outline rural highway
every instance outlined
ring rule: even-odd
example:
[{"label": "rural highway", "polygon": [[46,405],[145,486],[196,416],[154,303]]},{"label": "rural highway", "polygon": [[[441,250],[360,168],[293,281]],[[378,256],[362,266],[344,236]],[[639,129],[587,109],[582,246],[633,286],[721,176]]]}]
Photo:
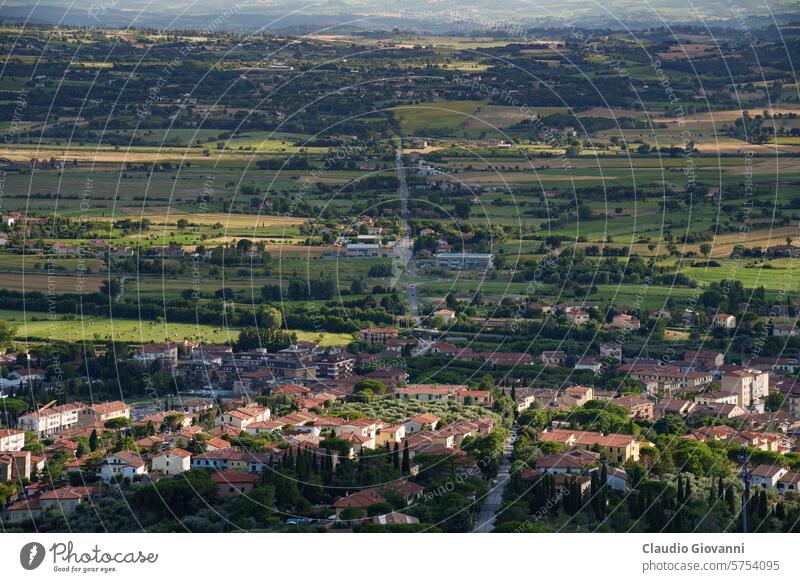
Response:
[{"label": "rural highway", "polygon": [[[413,259],[413,240],[410,226],[408,222],[409,214],[408,206],[409,192],[406,177],[406,169],[403,164],[402,153],[402,139],[400,139],[396,151],[396,171],[399,183],[398,192],[401,203],[401,218],[402,238],[397,247],[396,264],[393,269],[396,282],[404,275],[408,277],[416,275],[416,271]],[[419,314],[419,300],[415,286],[405,281],[407,299],[415,326],[420,325],[421,321]]]},{"label": "rural highway", "polygon": [[509,436],[504,445],[504,450],[501,459],[498,474],[491,489],[484,499],[484,502],[475,524],[473,531],[475,533],[488,533],[492,531],[497,514],[502,504],[503,493],[508,483],[510,477],[511,461],[510,456],[513,450],[513,446],[516,439],[516,428],[512,427]]}]

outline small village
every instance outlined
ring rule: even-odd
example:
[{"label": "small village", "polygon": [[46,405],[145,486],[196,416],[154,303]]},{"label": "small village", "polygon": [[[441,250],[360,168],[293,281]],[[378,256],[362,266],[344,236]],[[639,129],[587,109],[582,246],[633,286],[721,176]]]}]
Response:
[{"label": "small village", "polygon": [[[477,522],[491,500],[481,497],[502,479],[500,490],[534,489],[547,477],[556,491],[578,490],[591,505],[601,470],[607,489],[626,496],[633,480],[657,475],[666,454],[647,434],[670,435],[670,446],[726,447],[727,460],[737,463],[730,450],[748,454],[747,487],[775,497],[777,504],[796,499],[800,482],[798,443],[800,432],[800,391],[791,379],[797,361],[764,358],[741,365],[726,364],[722,352],[687,352],[676,362],[626,361],[618,344],[601,344],[597,361],[616,370],[634,390],[617,391],[573,384],[560,389],[496,385],[486,376],[483,385],[410,383],[405,369],[391,366],[403,354],[414,354],[421,343],[390,328],[368,328],[359,333],[364,344],[381,349],[355,354],[302,341],[272,354],[263,348],[236,352],[229,345],[145,344],[132,348],[131,361],[153,375],[161,371],[182,378],[197,396],[175,395],[150,401],[64,402],[52,401],[18,413],[0,435],[0,482],[3,488],[2,519],[14,523],[37,523],[58,516],[63,519],[107,496],[134,495],[143,487],[159,488],[189,472],[208,475],[215,499],[242,496],[301,470],[317,487],[315,503],[306,498],[289,523],[343,530],[378,525],[420,524],[419,508],[453,485],[452,472],[457,472],[457,490],[476,513],[469,523]],[[535,359],[527,354],[503,352],[485,354],[436,340],[423,344],[429,354],[454,360],[480,361],[485,365],[532,366]],[[22,393],[28,388],[44,394],[53,389],[47,370],[28,367],[33,363],[21,354],[6,353],[1,361],[11,372],[3,379],[5,388]],[[722,467],[702,467],[702,449],[684,479],[712,477]],[[388,467],[390,479],[379,475],[374,486],[353,477],[371,466]],[[565,365],[568,355],[552,350],[535,358],[547,368]],[[739,487],[740,475],[733,470],[728,487]]]}]

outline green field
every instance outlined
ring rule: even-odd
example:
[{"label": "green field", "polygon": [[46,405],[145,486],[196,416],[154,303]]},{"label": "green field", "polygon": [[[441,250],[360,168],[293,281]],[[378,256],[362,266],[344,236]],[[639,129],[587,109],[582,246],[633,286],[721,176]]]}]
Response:
[{"label": "green field", "polygon": [[681,271],[696,280],[705,283],[717,282],[727,279],[734,279],[742,282],[744,287],[753,289],[762,286],[768,291],[774,291],[795,292],[800,289],[800,264],[794,264],[787,260],[770,262],[763,265],[751,264],[745,260],[738,261],[720,261],[721,267],[687,267]]},{"label": "green field", "polygon": [[414,105],[397,107],[392,110],[399,122],[403,133],[409,135],[425,134],[425,130],[455,130],[466,125],[478,108],[486,102],[483,101],[448,101],[444,102],[434,102],[422,103]]},{"label": "green field", "polygon": [[[101,317],[89,316],[66,318],[60,315],[50,320],[47,313],[0,310],[0,318],[17,326],[16,340],[21,341],[47,341],[88,342],[112,340],[118,342],[158,342],[172,340],[185,340],[212,343],[229,344],[237,340],[239,332],[239,328],[225,328],[210,325],[116,319],[111,320]],[[312,332],[294,331],[300,340],[318,341],[324,346],[345,345],[353,339],[349,334],[326,333],[320,334]]]}]

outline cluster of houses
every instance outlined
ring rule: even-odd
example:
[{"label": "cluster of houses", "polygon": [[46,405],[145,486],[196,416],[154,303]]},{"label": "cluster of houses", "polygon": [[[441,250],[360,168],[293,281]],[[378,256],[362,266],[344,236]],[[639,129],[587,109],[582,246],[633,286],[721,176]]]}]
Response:
[{"label": "cluster of houses", "polygon": [[[538,481],[545,475],[552,476],[556,495],[568,492],[570,480],[575,479],[581,496],[587,494],[590,490],[592,473],[599,472],[604,462],[600,453],[593,450],[575,446],[567,449],[563,452],[543,455],[535,461],[535,467],[523,470],[520,475],[523,480]],[[613,490],[624,492],[628,490],[628,475],[622,468],[611,466],[606,466],[607,476],[607,487]],[[613,442],[613,436],[609,435],[605,442]]]},{"label": "cluster of houses", "polygon": [[[274,418],[269,407],[256,404],[246,397],[219,402],[202,398],[186,402],[178,409],[143,414],[120,401],[89,404],[73,403],[56,406],[51,403],[20,416],[15,429],[0,429],[0,482],[25,482],[44,469],[51,456],[65,451],[71,459],[65,467],[67,474],[81,473],[83,483],[130,481],[151,481],[174,477],[192,469],[210,469],[221,496],[245,493],[255,487],[264,468],[277,468],[288,451],[305,450],[329,458],[334,469],[342,454],[354,459],[363,451],[384,447],[408,454],[411,478],[420,470],[414,459],[419,454],[451,455],[466,462],[466,453],[460,449],[465,438],[488,435],[495,429],[494,419],[489,413],[470,420],[465,419],[441,426],[442,419],[429,412],[415,414],[401,421],[387,422],[377,418],[348,419],[324,413],[331,402],[341,395],[323,391],[324,385],[286,383],[270,385],[265,391],[271,396],[290,398],[299,410]],[[105,486],[51,488],[34,480],[4,511],[5,520],[29,520],[53,507],[69,514],[79,505],[104,494]],[[395,398],[422,401],[451,400],[491,407],[491,394],[459,385],[405,385],[400,377],[393,382]],[[103,450],[79,455],[77,438],[121,429],[108,421],[125,418],[125,425],[147,427],[150,434],[136,442],[134,450]],[[381,488],[345,495],[333,505],[337,516],[348,507],[356,507],[367,497],[379,500],[386,491]],[[241,436],[259,437],[267,434],[275,436],[255,452],[234,444]],[[26,431],[49,443],[41,456],[24,449]],[[407,479],[391,485],[411,500],[423,490]],[[389,523],[414,523],[413,518],[397,513],[381,517]],[[337,447],[325,446],[326,439],[337,439]],[[165,357],[164,351],[153,352],[152,358]]]},{"label": "cluster of houses", "polygon": [[468,347],[460,347],[444,342],[436,342],[431,345],[429,350],[432,354],[451,358],[457,360],[486,362],[490,367],[503,366],[532,366],[535,362],[534,357],[526,353],[501,351],[489,352],[482,352],[476,351]]},{"label": "cluster of houses", "polygon": [[235,353],[230,345],[216,345],[169,342],[138,345],[134,348],[133,359],[139,361],[148,366],[158,362],[163,369],[187,381],[191,385],[212,386],[234,391],[234,395],[257,392],[269,383],[281,379],[310,380],[331,377],[345,377],[351,374],[355,363],[355,358],[341,351],[332,352],[320,349],[316,344],[302,342],[277,352],[268,352],[264,347]]}]

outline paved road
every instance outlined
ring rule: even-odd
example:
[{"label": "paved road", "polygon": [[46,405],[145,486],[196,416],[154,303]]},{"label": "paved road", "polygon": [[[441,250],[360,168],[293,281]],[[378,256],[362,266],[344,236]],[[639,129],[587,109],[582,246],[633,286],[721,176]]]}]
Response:
[{"label": "paved road", "polygon": [[[401,201],[401,218],[402,238],[397,248],[397,254],[396,263],[393,267],[395,282],[399,281],[401,277],[412,277],[416,275],[416,268],[413,259],[413,240],[410,226],[408,222],[409,214],[408,206],[409,192],[406,176],[406,169],[403,164],[402,155],[402,139],[400,139],[396,151],[396,171],[399,183],[398,193]],[[410,310],[416,326],[420,324],[419,307],[420,303],[415,285],[409,283],[406,279],[403,283],[405,287]]]},{"label": "paved road", "polygon": [[476,521],[473,532],[478,533],[488,533],[492,531],[497,513],[500,509],[502,504],[503,493],[508,483],[510,476],[511,463],[510,456],[513,450],[513,446],[516,439],[516,428],[512,428],[509,437],[506,441],[497,476],[495,480],[496,482],[485,498],[483,505]]}]

